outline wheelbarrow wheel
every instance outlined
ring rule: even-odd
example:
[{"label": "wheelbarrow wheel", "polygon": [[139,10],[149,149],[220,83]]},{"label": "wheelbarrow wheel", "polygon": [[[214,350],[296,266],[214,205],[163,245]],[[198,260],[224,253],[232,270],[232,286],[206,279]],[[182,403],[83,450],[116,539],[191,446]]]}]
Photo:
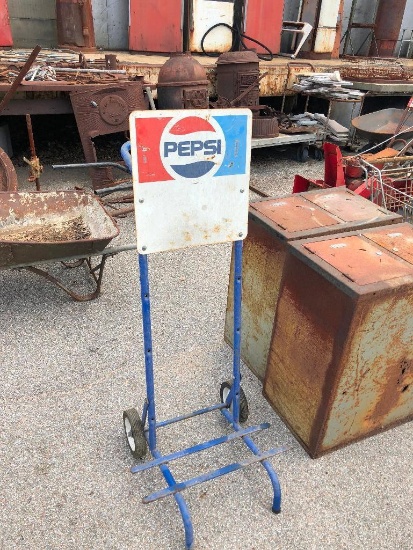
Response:
[{"label": "wheelbarrow wheel", "polygon": [[143,458],[147,451],[147,443],[144,432],[144,427],[141,419],[136,409],[132,408],[123,412],[123,423],[125,432],[130,450],[134,458]]},{"label": "wheelbarrow wheel", "polygon": [[[241,386],[240,389],[240,396],[239,401],[240,405],[239,418],[239,422],[242,423],[246,422],[249,416],[249,411],[248,402],[245,394]],[[220,399],[222,403],[225,403],[228,396],[232,387],[232,383],[228,381],[224,381],[220,387]],[[232,410],[232,406],[231,404],[230,410]]]}]

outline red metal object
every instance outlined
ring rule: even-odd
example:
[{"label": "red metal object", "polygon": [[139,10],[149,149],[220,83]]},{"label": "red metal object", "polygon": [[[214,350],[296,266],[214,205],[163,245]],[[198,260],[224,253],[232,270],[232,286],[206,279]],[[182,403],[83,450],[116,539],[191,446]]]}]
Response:
[{"label": "red metal object", "polygon": [[[275,54],[280,52],[280,45],[284,6],[284,0],[249,0],[246,4],[244,31],[246,35],[257,40],[267,46],[271,52]],[[245,39],[245,44],[249,47],[253,48],[259,53],[268,53],[265,49],[256,44]]]},{"label": "red metal object", "polygon": [[169,0],[165,1],[155,0],[150,1],[144,0],[130,0],[129,49],[134,51],[167,53],[183,51],[182,6],[182,0]]},{"label": "red metal object", "polygon": [[344,186],[346,184],[344,174],[344,169],[343,160],[340,148],[336,145],[331,143],[326,142],[323,144],[324,158],[324,176],[323,180],[319,180],[309,179],[299,175],[295,176],[293,188],[293,193],[299,193],[307,191],[312,187],[319,187],[323,188]]},{"label": "red metal object", "polygon": [[369,56],[390,57],[394,56],[396,46],[399,36],[407,1],[408,0],[380,0],[375,23],[375,35],[378,52],[376,50],[376,46],[372,40]]},{"label": "red metal object", "polygon": [[8,0],[0,0],[0,46],[12,46],[13,42],[10,24],[9,14],[8,7]]},{"label": "red metal object", "polygon": [[96,49],[95,40],[91,0],[57,0],[56,5],[57,25],[59,46],[75,48],[80,48],[84,51],[92,51]]}]

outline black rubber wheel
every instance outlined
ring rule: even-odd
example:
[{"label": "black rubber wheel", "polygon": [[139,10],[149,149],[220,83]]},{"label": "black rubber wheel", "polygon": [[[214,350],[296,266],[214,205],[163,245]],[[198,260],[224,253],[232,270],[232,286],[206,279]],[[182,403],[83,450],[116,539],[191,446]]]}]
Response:
[{"label": "black rubber wheel", "polygon": [[[242,423],[246,422],[249,416],[249,411],[248,402],[245,394],[242,388],[240,386],[240,405],[239,422]],[[231,389],[232,385],[230,381],[224,381],[220,387],[220,399],[222,403],[225,403],[227,397]],[[230,408],[231,409],[232,405]]]},{"label": "black rubber wheel", "polygon": [[299,146],[296,153],[296,158],[298,162],[302,162],[303,163],[308,161],[309,157],[309,147],[307,146],[302,146]]},{"label": "black rubber wheel", "polygon": [[318,161],[322,161],[324,157],[323,151],[321,149],[315,148],[314,151],[314,159]]},{"label": "black rubber wheel", "polygon": [[134,458],[142,458],[146,455],[147,449],[147,442],[144,433],[144,427],[141,419],[136,409],[132,408],[123,412],[123,422],[125,433],[130,450]]}]

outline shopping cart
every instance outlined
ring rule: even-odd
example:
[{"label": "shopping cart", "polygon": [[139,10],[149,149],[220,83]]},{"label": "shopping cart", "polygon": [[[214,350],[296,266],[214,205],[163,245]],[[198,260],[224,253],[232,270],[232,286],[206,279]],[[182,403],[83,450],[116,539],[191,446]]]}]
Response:
[{"label": "shopping cart", "polygon": [[365,175],[365,182],[366,188],[369,192],[371,201],[391,211],[402,215],[404,220],[413,223],[413,156],[407,156],[405,157],[383,158],[380,162],[373,165],[364,158],[359,158],[359,164]]}]

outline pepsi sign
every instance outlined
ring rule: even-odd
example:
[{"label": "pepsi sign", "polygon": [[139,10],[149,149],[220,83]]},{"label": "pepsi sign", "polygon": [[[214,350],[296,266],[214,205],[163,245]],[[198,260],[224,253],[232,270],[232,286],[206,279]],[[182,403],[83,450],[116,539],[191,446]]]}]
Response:
[{"label": "pepsi sign", "polygon": [[136,119],[136,135],[138,143],[137,157],[140,183],[148,183],[156,181],[170,181],[181,177],[190,180],[202,178],[207,175],[232,175],[245,173],[246,165],[246,142],[239,137],[245,134],[247,126],[247,116],[225,115],[214,114],[207,119],[197,116],[185,116],[176,121],[175,117],[163,117],[154,124],[153,119],[145,118]]},{"label": "pepsi sign", "polygon": [[[200,237],[196,233],[204,229],[202,242],[223,242],[223,231],[226,236],[224,240],[229,240],[228,235],[246,234],[245,222],[237,232],[228,231],[233,219],[233,212],[228,216],[228,209],[233,207],[226,204],[227,213],[221,212],[223,201],[231,200],[228,193],[234,194],[237,187],[236,201],[232,196],[234,208],[242,203],[243,217],[247,219],[250,152],[251,112],[247,109],[148,111],[133,112],[130,118],[131,148],[138,236],[145,232],[147,242],[154,239],[148,235],[147,226],[138,228],[140,212],[142,217],[147,211],[147,199],[158,202],[156,231],[163,231],[168,242],[168,250],[200,243]],[[186,204],[192,201],[196,209],[200,206],[201,212],[196,213],[192,207],[186,212]],[[215,227],[215,238],[210,232],[210,226]],[[185,219],[185,227],[180,227],[181,219]],[[154,219],[148,214],[147,224]],[[150,250],[147,243],[143,252]],[[150,252],[155,250],[153,241]],[[185,232],[177,238],[179,231]],[[213,206],[214,201],[221,204]],[[157,251],[160,245],[155,245]],[[179,217],[180,210],[183,218]]]}]

